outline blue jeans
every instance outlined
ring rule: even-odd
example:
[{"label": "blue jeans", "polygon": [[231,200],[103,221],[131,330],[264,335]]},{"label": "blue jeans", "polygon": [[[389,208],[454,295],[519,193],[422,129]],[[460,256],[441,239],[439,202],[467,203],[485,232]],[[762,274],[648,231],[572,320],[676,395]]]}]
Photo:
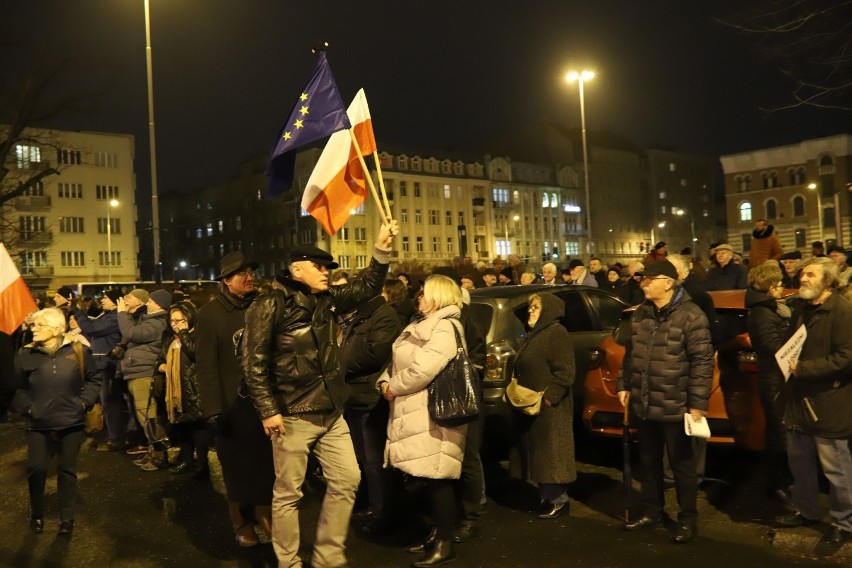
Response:
[{"label": "blue jeans", "polygon": [[852,531],[852,458],[849,447],[849,440],[845,438],[838,439],[818,437],[791,430],[787,430],[787,448],[789,465],[794,479],[792,502],[797,511],[808,519],[821,519],[819,503],[819,488],[817,459],[830,485],[829,496],[830,513],[833,519],[833,525],[846,531]]}]

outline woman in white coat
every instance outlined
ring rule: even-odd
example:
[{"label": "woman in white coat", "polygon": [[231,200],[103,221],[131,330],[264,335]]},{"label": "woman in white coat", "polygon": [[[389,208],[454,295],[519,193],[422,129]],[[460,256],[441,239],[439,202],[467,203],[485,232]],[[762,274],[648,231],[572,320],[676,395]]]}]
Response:
[{"label": "woman in white coat", "polygon": [[454,559],[453,538],[456,510],[452,481],[460,477],[467,425],[444,427],[435,423],[429,413],[427,387],[457,354],[456,336],[453,325],[464,338],[462,327],[458,320],[462,303],[461,290],[455,282],[446,276],[432,275],[426,281],[417,306],[424,318],[408,325],[394,344],[391,368],[380,377],[377,383],[386,399],[390,401],[390,415],[388,427],[388,460],[392,466],[413,476],[423,479],[430,493],[435,530],[422,548],[426,554],[412,565],[418,568],[441,565]]}]

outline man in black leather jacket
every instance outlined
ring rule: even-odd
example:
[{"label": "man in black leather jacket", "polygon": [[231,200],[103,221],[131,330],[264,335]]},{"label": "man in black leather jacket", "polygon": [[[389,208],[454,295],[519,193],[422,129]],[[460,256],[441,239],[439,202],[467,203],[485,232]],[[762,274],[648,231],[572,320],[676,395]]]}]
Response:
[{"label": "man in black leather jacket", "polygon": [[272,292],[258,298],[247,311],[242,347],[242,368],[246,389],[262,421],[266,434],[271,437],[276,474],[273,496],[273,544],[280,566],[300,566],[298,506],[310,451],[314,452],[323,469],[328,486],[320,515],[311,564],[318,568],[346,566],[345,541],[360,475],[349,431],[342,414],[349,392],[339,362],[336,314],[348,312],[380,293],[387,273],[391,244],[398,231],[397,222],[391,221],[381,227],[371,263],[354,281],[345,285],[328,287],[329,270],[338,267],[329,253],[308,245],[296,247],[290,251],[289,271],[277,273]]}]

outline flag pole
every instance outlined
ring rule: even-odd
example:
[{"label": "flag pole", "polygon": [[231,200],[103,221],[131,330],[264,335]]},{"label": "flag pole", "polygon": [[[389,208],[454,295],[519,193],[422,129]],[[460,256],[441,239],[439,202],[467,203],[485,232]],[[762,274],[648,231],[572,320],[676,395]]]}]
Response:
[{"label": "flag pole", "polygon": [[374,162],[375,164],[380,187],[381,195],[383,199],[384,205],[388,213],[389,217],[392,217],[391,212],[391,208],[388,200],[383,178],[383,176],[378,155],[378,149],[375,150],[377,151],[373,153]]},{"label": "flag pole", "polygon": [[357,154],[367,182],[373,195],[376,205],[379,209],[382,217],[385,223],[389,223],[392,218],[390,214],[383,208],[382,204],[365,162],[360,146],[354,133],[354,129],[350,127],[349,131],[352,142]]}]

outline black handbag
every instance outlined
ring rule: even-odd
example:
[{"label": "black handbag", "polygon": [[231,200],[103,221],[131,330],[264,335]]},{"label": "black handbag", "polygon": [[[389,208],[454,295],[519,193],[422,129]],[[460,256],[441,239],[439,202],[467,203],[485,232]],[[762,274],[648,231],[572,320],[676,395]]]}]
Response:
[{"label": "black handbag", "polygon": [[476,372],[467,354],[456,324],[451,321],[456,338],[457,352],[455,356],[428,386],[428,406],[431,417],[439,426],[457,426],[474,420],[479,414],[480,403]]}]

